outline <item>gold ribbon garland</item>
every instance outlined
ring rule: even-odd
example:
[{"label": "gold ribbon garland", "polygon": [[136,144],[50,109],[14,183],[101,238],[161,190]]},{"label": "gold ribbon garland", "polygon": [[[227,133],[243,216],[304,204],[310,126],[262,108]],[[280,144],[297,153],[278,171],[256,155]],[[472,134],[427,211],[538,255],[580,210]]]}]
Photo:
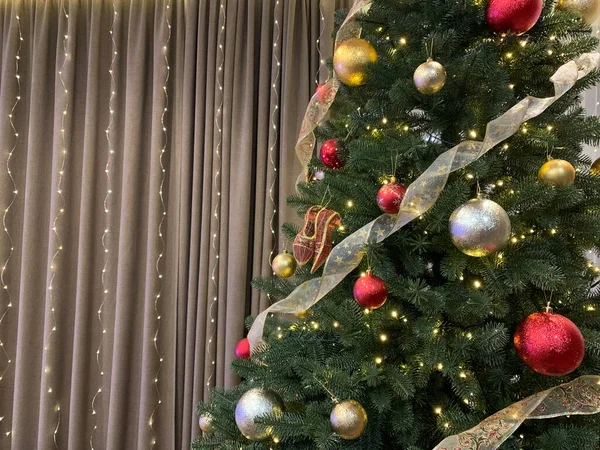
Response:
[{"label": "gold ribbon garland", "polygon": [[459,434],[448,437],[432,450],[495,450],[527,419],[545,419],[568,415],[590,415],[600,412],[600,376],[589,375],[533,395],[506,408],[492,415],[473,428]]}]

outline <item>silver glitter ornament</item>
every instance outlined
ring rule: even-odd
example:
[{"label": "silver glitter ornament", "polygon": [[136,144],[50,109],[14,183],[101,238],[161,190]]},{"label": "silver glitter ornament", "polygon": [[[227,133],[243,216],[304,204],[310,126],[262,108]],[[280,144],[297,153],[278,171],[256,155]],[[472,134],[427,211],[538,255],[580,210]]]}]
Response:
[{"label": "silver glitter ornament", "polygon": [[212,415],[208,413],[203,413],[199,418],[199,426],[202,431],[207,434],[211,434],[214,433],[215,429],[213,423],[213,419]]},{"label": "silver glitter ornament", "polygon": [[351,440],[359,438],[364,432],[366,428],[368,420],[367,413],[361,404],[354,400],[345,400],[335,405],[330,415],[330,420],[333,431],[339,435],[342,439]]},{"label": "silver glitter ornament", "polygon": [[418,66],[413,75],[413,81],[418,91],[423,94],[434,94],[441,90],[445,84],[446,78],[446,72],[442,64],[429,58],[426,62]]},{"label": "silver glitter ornament", "polygon": [[455,210],[450,217],[449,226],[450,235],[455,246],[464,253],[470,256],[481,257],[495,252],[504,246],[510,238],[511,226],[509,217],[504,209],[498,204],[489,199],[477,198],[469,201]]},{"label": "silver glitter ornament", "polygon": [[261,388],[252,388],[242,395],[236,406],[235,413],[235,418],[238,428],[243,435],[247,438],[254,441],[262,440],[268,438],[271,433],[270,429],[254,422],[258,418],[269,414],[282,415],[284,405],[282,400],[275,392]]}]

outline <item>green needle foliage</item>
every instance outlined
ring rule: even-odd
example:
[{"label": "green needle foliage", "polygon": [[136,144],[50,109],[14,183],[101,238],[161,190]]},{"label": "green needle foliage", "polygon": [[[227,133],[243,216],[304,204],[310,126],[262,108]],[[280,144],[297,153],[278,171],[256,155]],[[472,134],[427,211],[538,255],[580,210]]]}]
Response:
[{"label": "green needle foliage", "polygon": [[[521,131],[464,170],[453,173],[433,209],[377,246],[368,247],[364,263],[301,319],[270,318],[265,329],[266,345],[254,352],[252,359],[232,362],[243,381],[234,390],[215,390],[210,403],[198,405],[198,413],[211,413],[216,433],[195,440],[192,449],[278,449],[385,449],[430,450],[445,437],[468,429],[495,412],[527,396],[582,375],[600,372],[600,291],[594,286],[595,272],[584,253],[600,254],[600,178],[589,175],[590,159],[581,152],[584,144],[599,145],[600,119],[586,116],[580,102],[582,92],[600,80],[596,71],[585,78],[543,114],[523,125]],[[334,103],[334,116],[316,131],[320,141],[336,137],[348,153],[344,168],[330,171],[315,157],[310,167],[325,171],[325,179],[304,184],[288,201],[302,216],[310,206],[325,203],[342,216],[343,229],[334,231],[335,243],[381,214],[375,199],[383,175],[390,175],[395,160],[397,179],[408,186],[442,153],[466,138],[483,136],[486,124],[527,95],[544,97],[554,95],[550,77],[560,65],[599,45],[584,21],[546,1],[541,18],[526,35],[499,37],[485,23],[485,4],[478,0],[374,0],[371,10],[360,18],[362,37],[375,45],[380,61],[369,68],[370,82],[358,88],[342,86]],[[575,321],[586,339],[586,356],[580,368],[566,377],[548,377],[535,373],[520,360],[512,344],[515,327],[531,313],[542,309],[550,298],[555,311]],[[509,213],[513,232],[511,242],[499,253],[481,258],[468,257],[452,246],[447,223],[453,210],[476,195],[478,186]],[[508,449],[580,450],[600,448],[600,417],[573,417],[526,422],[501,448]],[[263,416],[258,422],[272,428],[272,438],[255,443],[243,437],[235,425],[234,408],[242,393],[258,385],[277,392],[287,404],[283,416]],[[332,397],[358,400],[368,412],[369,424],[362,438],[346,441],[332,432],[329,417],[333,406]],[[366,314],[352,297],[352,285],[367,266],[367,262],[389,287],[389,298],[384,307]],[[433,44],[433,58],[444,65],[448,75],[445,87],[435,95],[420,95],[411,78],[416,67],[425,61]],[[575,184],[559,189],[539,182],[536,173],[549,156],[570,161],[577,169]],[[304,266],[289,281],[276,278],[254,280],[254,287],[268,292],[274,302],[286,297],[296,286],[315,276]],[[287,223],[283,231],[292,239],[299,228]],[[347,13],[341,10],[337,16],[338,26]]]}]

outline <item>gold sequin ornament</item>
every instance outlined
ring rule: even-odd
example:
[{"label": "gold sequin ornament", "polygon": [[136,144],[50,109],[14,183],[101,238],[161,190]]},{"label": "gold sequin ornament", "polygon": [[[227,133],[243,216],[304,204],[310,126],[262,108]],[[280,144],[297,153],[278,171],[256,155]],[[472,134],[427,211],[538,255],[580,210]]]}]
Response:
[{"label": "gold sequin ornament", "polygon": [[544,164],[538,171],[538,178],[541,182],[558,187],[565,187],[572,184],[575,178],[575,169],[572,164],[567,161],[558,159],[551,159]]},{"label": "gold sequin ornament", "polygon": [[592,25],[597,20],[600,15],[600,0],[559,0],[557,4],[557,8],[564,10],[581,14],[584,20],[588,25]]},{"label": "gold sequin ornament", "polygon": [[429,58],[426,62],[418,66],[413,75],[413,80],[416,87],[420,93],[429,95],[439,92],[445,84],[446,78],[446,71],[442,64]]},{"label": "gold sequin ornament", "polygon": [[469,256],[480,257],[486,256],[495,252],[504,246],[510,239],[511,225],[509,216],[501,206],[491,200],[478,197],[467,202],[459,207],[451,214],[449,222],[449,230],[454,245],[461,251]]},{"label": "gold sequin ornament", "polygon": [[352,87],[364,85],[368,80],[367,69],[368,65],[377,63],[378,59],[377,52],[370,42],[363,39],[355,38],[342,41],[334,52],[333,63],[334,71],[342,83]]},{"label": "gold sequin ornament", "polygon": [[203,413],[199,418],[199,426],[202,431],[207,434],[212,434],[215,430],[213,422],[213,418],[211,414],[207,413]]},{"label": "gold sequin ornament", "polygon": [[330,415],[330,420],[333,431],[339,435],[342,439],[351,440],[359,438],[364,432],[366,428],[368,420],[367,413],[361,404],[354,400],[346,400],[336,404]]},{"label": "gold sequin ornament", "polygon": [[297,267],[297,262],[293,255],[285,251],[279,254],[273,259],[272,264],[272,268],[276,275],[282,278],[288,278],[294,275]]},{"label": "gold sequin ornament", "polygon": [[275,392],[261,388],[252,388],[243,394],[237,404],[235,410],[235,420],[238,428],[243,435],[247,438],[254,441],[262,440],[268,438],[271,434],[272,430],[262,425],[255,423],[257,418],[270,414],[281,415],[283,411],[284,405],[282,399]]}]

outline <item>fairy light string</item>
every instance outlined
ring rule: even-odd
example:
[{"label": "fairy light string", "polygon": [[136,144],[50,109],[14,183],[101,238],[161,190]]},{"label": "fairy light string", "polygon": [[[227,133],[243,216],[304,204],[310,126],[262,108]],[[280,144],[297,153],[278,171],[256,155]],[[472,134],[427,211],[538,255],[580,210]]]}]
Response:
[{"label": "fairy light string", "polygon": [[325,60],[322,53],[321,48],[321,41],[323,36],[325,25],[325,16],[323,12],[323,0],[319,0],[319,14],[320,18],[319,35],[316,41],[316,46],[318,54],[319,62],[319,66],[315,76],[315,84],[319,85],[320,81],[320,77],[321,71],[325,65]]},{"label": "fairy light string", "polygon": [[153,381],[155,388],[157,399],[155,406],[148,421],[152,437],[151,442],[151,449],[155,446],[157,442],[156,432],[154,428],[155,417],[159,407],[162,403],[159,385],[159,377],[163,362],[163,358],[158,347],[158,340],[160,331],[161,319],[161,314],[159,308],[159,303],[164,288],[163,273],[161,267],[161,263],[164,256],[165,246],[165,241],[163,235],[163,226],[167,213],[164,195],[164,189],[166,178],[166,169],[164,163],[164,157],[167,150],[168,142],[168,130],[165,121],[165,117],[168,111],[169,100],[168,89],[168,84],[170,76],[169,50],[169,46],[171,38],[171,23],[170,19],[171,9],[171,1],[169,0],[165,6],[165,24],[167,28],[167,35],[162,48],[164,61],[166,69],[165,79],[162,88],[164,96],[164,105],[160,121],[163,134],[163,145],[160,151],[159,158],[159,164],[161,172],[161,179],[158,192],[161,208],[161,214],[158,226],[159,254],[156,261],[155,268],[158,284],[158,290],[154,302],[154,310],[157,324],[153,338],[153,345],[155,353],[159,363]]},{"label": "fairy light string", "polygon": [[101,240],[104,257],[104,261],[101,274],[102,294],[102,300],[97,312],[97,319],[102,331],[99,343],[95,353],[96,363],[100,380],[99,386],[91,401],[91,405],[93,426],[89,442],[90,449],[94,450],[94,437],[98,429],[96,404],[104,389],[104,372],[102,358],[102,351],[107,331],[104,324],[103,313],[104,308],[109,298],[110,292],[107,277],[108,268],[111,262],[109,235],[111,231],[111,210],[110,205],[113,192],[113,185],[110,173],[113,162],[115,151],[112,140],[112,131],[114,124],[116,85],[114,74],[115,61],[118,55],[116,40],[114,36],[118,14],[114,0],[112,6],[112,22],[109,32],[111,40],[111,62],[108,70],[110,77],[109,116],[109,122],[105,131],[105,135],[107,142],[107,151],[106,162],[104,170],[106,179],[106,193],[103,201],[104,225]]},{"label": "fairy light string", "polygon": [[[14,16],[15,20],[18,40],[14,64],[15,70],[16,94],[8,116],[10,126],[13,137],[13,143],[8,153],[6,160],[6,171],[10,184],[12,195],[7,205],[3,210],[2,221],[3,230],[7,241],[8,254],[2,264],[0,271],[0,283],[4,293],[5,303],[0,314],[0,328],[1,328],[5,318],[13,306],[11,291],[6,279],[6,275],[10,261],[14,252],[14,243],[7,223],[10,210],[16,201],[18,193],[17,185],[12,173],[11,162],[19,142],[19,135],[14,120],[14,115],[21,98],[20,63],[20,58],[23,40],[20,15],[16,8]],[[0,347],[1,353],[6,360],[5,366],[0,370],[0,382],[1,382],[12,364],[12,359],[5,347],[0,335]],[[3,435],[7,437],[11,435],[11,425],[6,423],[8,430]],[[5,417],[0,411],[0,421],[4,421]]]},{"label": "fairy light string", "polygon": [[215,358],[213,350],[213,342],[216,338],[215,315],[214,309],[218,301],[218,284],[219,252],[220,246],[219,242],[220,222],[221,192],[221,174],[222,158],[221,160],[223,105],[223,70],[225,58],[224,49],[224,44],[226,17],[226,8],[221,1],[219,13],[219,31],[217,40],[219,52],[219,65],[216,79],[218,90],[218,105],[214,123],[217,130],[217,142],[215,148],[216,169],[213,181],[213,190],[217,192],[215,206],[213,212],[214,223],[211,244],[215,257],[211,271],[211,280],[214,290],[214,295],[208,308],[208,312],[212,329],[206,348],[206,358],[211,360],[211,365],[208,377],[206,381],[207,388],[210,389],[215,373]]}]

